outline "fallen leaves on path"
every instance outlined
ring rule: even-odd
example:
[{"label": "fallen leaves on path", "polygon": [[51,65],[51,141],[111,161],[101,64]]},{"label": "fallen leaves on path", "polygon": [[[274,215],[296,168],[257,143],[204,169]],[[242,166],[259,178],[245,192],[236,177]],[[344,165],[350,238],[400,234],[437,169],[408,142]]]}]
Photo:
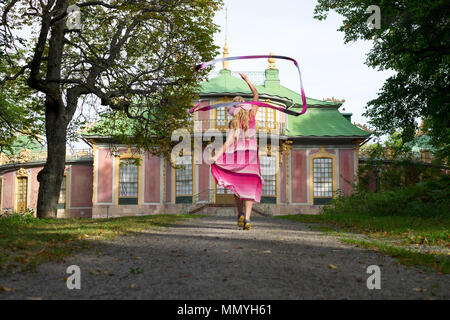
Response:
[{"label": "fallen leaves on path", "polygon": [[337,267],[335,265],[331,264],[330,264],[327,266],[331,269],[337,269]]},{"label": "fallen leaves on path", "polygon": [[139,284],[133,283],[128,287],[131,289],[138,289],[141,287],[138,285]]},{"label": "fallen leaves on path", "polygon": [[0,286],[0,292],[11,292],[16,290],[18,289],[5,287],[4,286]]}]

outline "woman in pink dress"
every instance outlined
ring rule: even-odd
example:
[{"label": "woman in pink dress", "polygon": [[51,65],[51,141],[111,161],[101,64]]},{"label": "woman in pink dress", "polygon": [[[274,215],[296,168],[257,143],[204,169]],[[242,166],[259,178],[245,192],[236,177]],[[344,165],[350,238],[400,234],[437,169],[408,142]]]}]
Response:
[{"label": "woman in pink dress", "polygon": [[[233,102],[243,102],[241,104],[227,108],[228,113],[233,116],[229,126],[229,130],[225,144],[219,150],[212,159],[211,172],[218,186],[228,188],[235,196],[238,213],[238,226],[246,230],[251,230],[250,220],[253,204],[255,202],[259,203],[261,199],[263,180],[260,167],[256,134],[256,117],[258,110],[258,106],[254,106],[245,103],[245,100],[241,97],[235,97]],[[259,96],[257,91],[245,74],[239,74],[242,78],[249,86],[252,92],[254,101],[258,101]],[[242,211],[245,207],[245,213]]]}]

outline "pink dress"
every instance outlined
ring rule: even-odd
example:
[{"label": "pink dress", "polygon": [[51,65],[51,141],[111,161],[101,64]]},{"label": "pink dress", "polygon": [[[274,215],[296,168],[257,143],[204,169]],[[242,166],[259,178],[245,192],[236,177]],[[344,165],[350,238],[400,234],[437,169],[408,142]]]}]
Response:
[{"label": "pink dress", "polygon": [[215,163],[211,165],[211,172],[218,186],[225,187],[235,194],[239,198],[243,200],[252,200],[258,203],[261,201],[262,187],[265,183],[262,177],[258,153],[258,146],[256,136],[256,121],[254,116],[250,114],[249,124],[249,128],[246,132],[243,129],[239,130],[239,135],[223,154]]}]

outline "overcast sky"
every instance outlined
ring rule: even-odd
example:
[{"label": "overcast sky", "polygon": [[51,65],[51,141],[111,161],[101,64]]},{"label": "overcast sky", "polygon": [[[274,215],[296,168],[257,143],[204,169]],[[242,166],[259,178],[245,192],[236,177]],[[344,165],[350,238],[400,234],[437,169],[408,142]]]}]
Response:
[{"label": "overcast sky", "polygon": [[[279,0],[275,1],[263,0],[224,0],[225,5],[228,9],[228,44],[230,56],[265,54],[273,53],[279,55],[291,56],[299,62],[302,73],[305,92],[308,97],[319,99],[335,97],[346,101],[341,109],[353,113],[353,122],[364,124],[368,121],[362,115],[367,102],[376,97],[384,82],[393,72],[380,72],[366,66],[364,62],[371,47],[371,43],[361,41],[349,44],[344,44],[343,33],[336,31],[342,23],[342,17],[334,13],[330,14],[327,20],[319,21],[313,18],[313,13],[317,0]],[[291,62],[278,60],[276,64],[280,72],[281,84],[299,93],[299,85],[298,74],[295,67]],[[264,71],[269,64],[266,59],[231,61],[230,66],[231,71]],[[225,10],[221,10],[215,17],[216,24],[220,25],[222,30],[215,37],[215,44],[223,48],[225,36]]]},{"label": "overcast sky", "polygon": [[[371,43],[361,41],[344,45],[343,33],[336,31],[342,23],[342,17],[334,13],[329,14],[328,20],[322,21],[315,20],[313,10],[318,1],[312,0],[224,0],[225,5],[228,9],[228,44],[230,56],[268,54],[272,52],[278,55],[290,56],[298,61],[302,72],[305,91],[308,97],[319,99],[329,98],[333,97],[347,100],[339,110],[353,113],[352,122],[367,124],[367,119],[362,116],[367,102],[376,97],[384,82],[393,72],[380,72],[366,66],[364,62],[371,47]],[[280,71],[281,84],[299,93],[299,85],[298,74],[295,67],[291,62],[278,60],[276,65]],[[264,71],[269,64],[266,59],[231,61],[230,66],[231,71]],[[222,55],[225,37],[225,9],[216,14],[215,21],[221,28],[221,32],[215,34],[215,43],[220,49]],[[81,142],[74,145],[78,148],[87,146]],[[223,66],[219,64],[215,67],[219,69]]]}]

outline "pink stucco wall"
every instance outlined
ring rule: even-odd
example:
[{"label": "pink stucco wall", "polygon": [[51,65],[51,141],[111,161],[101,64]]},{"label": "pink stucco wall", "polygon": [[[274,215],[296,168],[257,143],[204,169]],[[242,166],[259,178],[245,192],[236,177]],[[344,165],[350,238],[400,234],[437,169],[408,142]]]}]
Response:
[{"label": "pink stucco wall", "polygon": [[286,123],[286,114],[281,112],[279,112],[277,113],[279,117],[278,121],[281,123]]},{"label": "pink stucco wall", "polygon": [[198,189],[199,197],[199,201],[208,201],[209,197],[209,193],[208,191],[210,188],[210,184],[209,186],[210,180],[210,165],[204,163],[198,166],[199,186],[199,191]]},{"label": "pink stucco wall", "polygon": [[3,179],[2,202],[2,209],[5,210],[12,210],[14,206],[13,202],[14,194],[14,172],[10,172],[3,175]]},{"label": "pink stucco wall", "polygon": [[154,156],[147,153],[145,157],[145,169],[144,192],[144,201],[147,203],[160,203],[161,171],[161,161],[159,157]]},{"label": "pink stucco wall", "polygon": [[114,158],[108,149],[99,149],[98,151],[97,166],[98,164],[97,193],[97,197],[96,201],[100,203],[108,203],[112,202],[113,198],[113,172]]},{"label": "pink stucco wall", "polygon": [[72,207],[92,207],[93,178],[93,167],[90,165],[73,165],[71,169],[71,181],[70,190],[71,194],[70,205]]},{"label": "pink stucco wall", "polygon": [[292,202],[297,203],[304,203],[308,201],[307,196],[307,161],[306,150],[292,150],[291,158],[292,172],[291,182],[292,190]]},{"label": "pink stucco wall", "polygon": [[[202,129],[204,130],[208,130],[210,127],[210,122],[209,124],[210,116],[210,112],[198,112],[198,119],[199,121],[203,121],[202,124]],[[210,104],[210,100],[206,100],[199,103],[201,107],[206,106]]]},{"label": "pink stucco wall", "polygon": [[92,218],[92,209],[71,209],[68,215],[68,218]]},{"label": "pink stucco wall", "polygon": [[339,182],[340,188],[347,196],[353,192],[353,186],[355,177],[354,176],[354,161],[355,151],[351,149],[340,149],[339,152]]},{"label": "pink stucco wall", "polygon": [[172,191],[171,193],[172,183],[172,168],[169,162],[167,160],[165,165],[166,169],[166,203],[171,203],[171,197]]},{"label": "pink stucco wall", "polygon": [[39,172],[43,169],[43,167],[40,167],[36,168],[32,168],[31,171],[31,175],[30,177],[31,181],[30,200],[30,208],[35,209],[37,208],[37,204],[39,189],[39,183],[37,180],[37,176]]},{"label": "pink stucco wall", "polygon": [[281,156],[283,161],[280,167],[280,201],[281,203],[285,203],[286,201],[286,184],[287,186],[286,177],[286,161],[288,160],[286,156],[286,153],[282,153]]}]

